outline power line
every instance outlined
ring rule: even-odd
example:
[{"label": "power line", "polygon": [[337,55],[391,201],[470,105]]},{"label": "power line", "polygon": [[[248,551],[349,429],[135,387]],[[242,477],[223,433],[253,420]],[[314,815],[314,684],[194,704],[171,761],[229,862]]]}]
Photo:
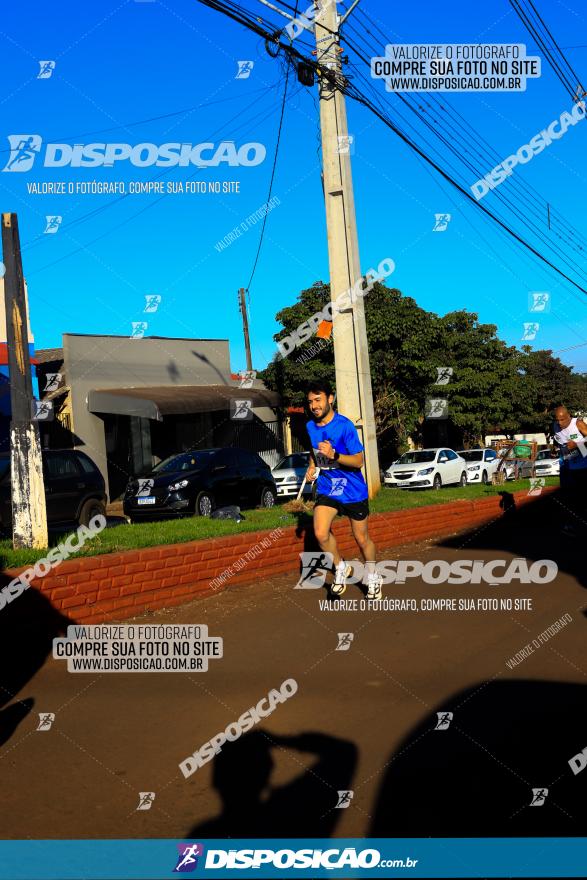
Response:
[{"label": "power line", "polygon": [[[344,80],[342,83],[335,83],[336,87],[344,89],[346,94],[369,109],[386,125],[458,190],[469,202],[473,204],[542,262],[550,267],[558,274],[583,293],[587,293],[587,289],[580,285],[516,232],[511,227],[478,201],[435,161],[431,158],[379,108],[366,98],[358,88]],[[250,13],[233,3],[226,2],[226,0],[198,0],[203,4],[222,12],[264,37],[272,36],[267,30],[263,30],[256,21],[250,22]],[[295,57],[311,63],[291,46],[280,45],[292,64]],[[332,72],[314,62],[314,68],[323,76],[332,78]]]},{"label": "power line", "polygon": [[[286,72],[284,88],[275,151],[266,204],[268,206],[271,197],[275,174],[280,143],[286,100],[290,70],[288,65]],[[265,228],[267,220],[268,212],[266,209],[264,216],[259,242],[253,266],[246,290],[250,298],[250,288],[256,269],[264,237]]]}]

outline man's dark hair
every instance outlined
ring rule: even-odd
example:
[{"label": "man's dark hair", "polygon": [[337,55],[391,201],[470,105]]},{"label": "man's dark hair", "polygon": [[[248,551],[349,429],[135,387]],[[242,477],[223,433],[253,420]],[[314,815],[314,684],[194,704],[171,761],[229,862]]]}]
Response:
[{"label": "man's dark hair", "polygon": [[316,380],[309,383],[306,388],[306,396],[311,393],[316,394],[325,393],[327,397],[334,394],[331,384],[326,380]]}]

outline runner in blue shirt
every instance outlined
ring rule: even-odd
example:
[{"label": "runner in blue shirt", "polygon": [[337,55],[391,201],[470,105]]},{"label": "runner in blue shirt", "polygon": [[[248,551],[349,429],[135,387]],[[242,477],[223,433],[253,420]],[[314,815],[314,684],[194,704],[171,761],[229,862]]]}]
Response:
[{"label": "runner in blue shirt", "polygon": [[[356,429],[350,420],[333,409],[334,393],[329,383],[319,381],[309,384],[307,391],[307,400],[312,419],[306,426],[312,447],[312,459],[305,476],[310,483],[317,479],[317,496],[313,515],[315,536],[322,550],[332,554],[335,570],[331,593],[335,597],[340,597],[346,589],[346,579],[353,569],[341,558],[331,527],[333,520],[338,515],[348,516],[354,537],[365,563],[367,574],[367,599],[381,599],[382,576],[376,571],[376,552],[374,544],[368,533],[368,491],[361,469],[364,459],[363,448]],[[319,477],[315,472],[319,467]]]}]

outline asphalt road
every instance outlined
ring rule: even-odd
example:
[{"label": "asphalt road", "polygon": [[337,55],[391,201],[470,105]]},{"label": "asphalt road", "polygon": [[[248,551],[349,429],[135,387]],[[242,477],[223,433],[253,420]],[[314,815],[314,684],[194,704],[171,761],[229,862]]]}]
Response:
[{"label": "asphalt road", "polygon": [[[584,835],[587,773],[574,775],[568,761],[587,746],[586,570],[584,551],[587,526],[575,520],[583,535],[576,542],[559,537],[558,523],[569,516],[556,499],[544,499],[476,532],[441,542],[379,551],[379,558],[422,560],[545,558],[557,561],[560,573],[551,584],[468,585],[426,584],[421,579],[384,587],[385,597],[415,599],[420,611],[337,611],[320,609],[324,590],[294,590],[298,573],[233,588],[178,608],[137,619],[134,624],[207,624],[210,634],[224,639],[224,657],[210,661],[208,672],[83,674],[67,672],[65,662],[48,657],[51,639],[65,622],[31,591],[0,612],[0,775],[3,838],[185,838],[234,837]],[[287,679],[297,681],[297,693],[275,707],[273,713],[186,779],[177,765]],[[420,601],[433,598],[474,600],[473,610],[422,610]],[[512,609],[477,610],[477,599],[512,599]],[[516,666],[506,663],[535,638],[539,646]],[[539,635],[565,615],[571,616],[560,631],[539,641]],[[140,791],[155,793],[150,810],[137,810]],[[50,730],[38,730],[39,713],[55,713]],[[353,633],[349,650],[337,650],[338,633]],[[339,791],[353,791],[348,808],[336,808]],[[437,730],[438,712],[453,712],[448,728]],[[530,807],[534,789],[549,789],[541,804]],[[349,586],[344,599],[361,599],[359,587]],[[515,599],[530,600],[531,609],[515,610]]]}]

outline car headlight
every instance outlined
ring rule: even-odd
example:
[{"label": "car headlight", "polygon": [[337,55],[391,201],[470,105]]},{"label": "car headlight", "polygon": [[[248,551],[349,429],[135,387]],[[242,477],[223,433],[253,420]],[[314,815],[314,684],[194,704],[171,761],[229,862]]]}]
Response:
[{"label": "car headlight", "polygon": [[430,468],[423,469],[418,471],[417,474],[420,475],[427,475],[433,472],[434,468],[432,467],[428,467]]},{"label": "car headlight", "polygon": [[478,466],[469,466],[467,469],[470,471],[479,471],[480,469],[480,465],[476,465]]},{"label": "car headlight", "polygon": [[188,486],[188,479],[184,479],[172,484],[167,488],[170,492],[179,490]]}]

